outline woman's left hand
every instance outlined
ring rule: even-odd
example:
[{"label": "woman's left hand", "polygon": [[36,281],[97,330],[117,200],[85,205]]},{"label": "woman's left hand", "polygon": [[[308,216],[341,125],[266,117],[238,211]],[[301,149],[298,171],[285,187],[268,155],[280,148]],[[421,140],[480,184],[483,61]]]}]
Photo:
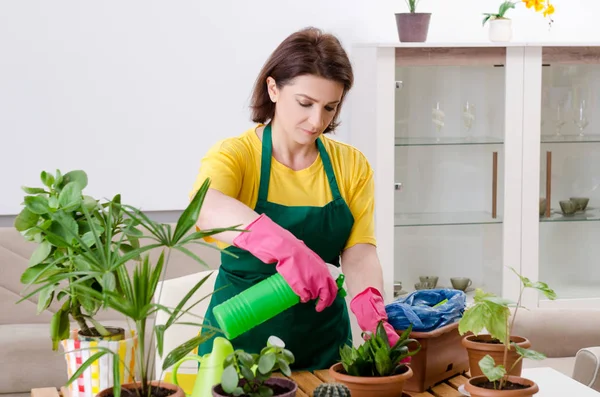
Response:
[{"label": "woman's left hand", "polygon": [[355,315],[360,327],[363,331],[368,331],[375,333],[378,323],[383,319],[383,325],[389,340],[390,346],[394,346],[399,339],[399,335],[389,323],[385,307],[383,298],[378,290],[372,287],[368,287],[353,298],[350,305],[352,311]]}]

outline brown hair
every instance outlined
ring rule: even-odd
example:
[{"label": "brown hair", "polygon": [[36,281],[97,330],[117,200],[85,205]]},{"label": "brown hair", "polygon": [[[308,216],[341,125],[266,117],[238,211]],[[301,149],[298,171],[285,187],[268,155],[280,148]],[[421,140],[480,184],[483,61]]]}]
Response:
[{"label": "brown hair", "polygon": [[308,27],[290,35],[276,48],[262,68],[255,83],[250,106],[252,122],[265,123],[273,118],[275,111],[275,103],[272,102],[268,93],[266,81],[269,76],[275,80],[278,87],[284,86],[297,76],[304,75],[313,75],[338,82],[343,84],[344,88],[340,104],[336,107],[336,112],[330,125],[326,127],[324,134],[332,131],[339,125],[338,118],[342,103],[345,96],[352,86],[354,78],[351,64],[346,53],[338,39],[334,35],[323,33],[320,29]]}]

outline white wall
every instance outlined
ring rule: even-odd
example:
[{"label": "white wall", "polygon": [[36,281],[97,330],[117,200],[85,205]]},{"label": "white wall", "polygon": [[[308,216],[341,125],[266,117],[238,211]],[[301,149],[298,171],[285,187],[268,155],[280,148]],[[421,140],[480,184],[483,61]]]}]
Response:
[{"label": "white wall", "polygon": [[[318,26],[338,34],[348,49],[354,41],[398,41],[393,12],[406,11],[402,0],[319,0],[292,1],[260,0],[249,2],[228,0],[208,1],[123,1],[107,0],[100,2],[23,0],[5,0],[0,3],[0,161],[1,176],[0,215],[18,213],[22,198],[21,185],[37,185],[40,170],[84,168],[90,175],[89,195],[108,197],[120,191],[125,201],[148,210],[175,210],[184,208],[202,155],[216,140],[240,133],[249,126],[247,102],[255,76],[270,52],[288,34],[307,25]],[[597,0],[556,0],[556,24],[550,32],[541,17],[521,6],[513,11],[516,41],[598,41],[600,30],[594,19],[600,9]],[[501,0],[421,0],[420,10],[433,12],[429,42],[470,42],[487,40],[487,31],[481,27],[481,13],[496,10]],[[346,122],[339,130],[338,138],[345,141],[349,127]]]}]

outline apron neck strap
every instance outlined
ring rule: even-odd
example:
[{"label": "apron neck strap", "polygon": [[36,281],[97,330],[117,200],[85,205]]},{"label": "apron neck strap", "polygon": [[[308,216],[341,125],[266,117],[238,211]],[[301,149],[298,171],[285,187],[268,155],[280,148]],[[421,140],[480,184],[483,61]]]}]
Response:
[{"label": "apron neck strap", "polygon": [[[260,182],[258,196],[258,201],[266,202],[267,200],[270,181],[270,176],[272,153],[272,137],[271,122],[265,126],[263,133],[262,144]],[[322,142],[320,136],[317,140],[317,145],[319,152],[334,200],[342,198],[341,196],[330,158]]]}]

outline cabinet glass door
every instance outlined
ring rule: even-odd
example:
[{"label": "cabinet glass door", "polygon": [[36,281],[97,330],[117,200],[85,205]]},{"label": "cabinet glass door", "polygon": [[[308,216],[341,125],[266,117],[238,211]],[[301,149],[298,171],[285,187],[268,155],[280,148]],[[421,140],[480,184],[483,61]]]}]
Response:
[{"label": "cabinet glass door", "polygon": [[467,296],[473,296],[475,287],[498,294],[502,294],[504,190],[506,47],[471,47],[467,48],[396,48],[395,133],[394,262],[395,296],[406,294],[418,288],[441,287],[460,288],[467,284]]},{"label": "cabinet glass door", "polygon": [[541,136],[540,161],[539,279],[548,283],[557,293],[557,301],[540,300],[540,306],[600,306],[600,267],[597,262],[600,255],[600,65],[600,47],[544,47],[542,51]]}]

